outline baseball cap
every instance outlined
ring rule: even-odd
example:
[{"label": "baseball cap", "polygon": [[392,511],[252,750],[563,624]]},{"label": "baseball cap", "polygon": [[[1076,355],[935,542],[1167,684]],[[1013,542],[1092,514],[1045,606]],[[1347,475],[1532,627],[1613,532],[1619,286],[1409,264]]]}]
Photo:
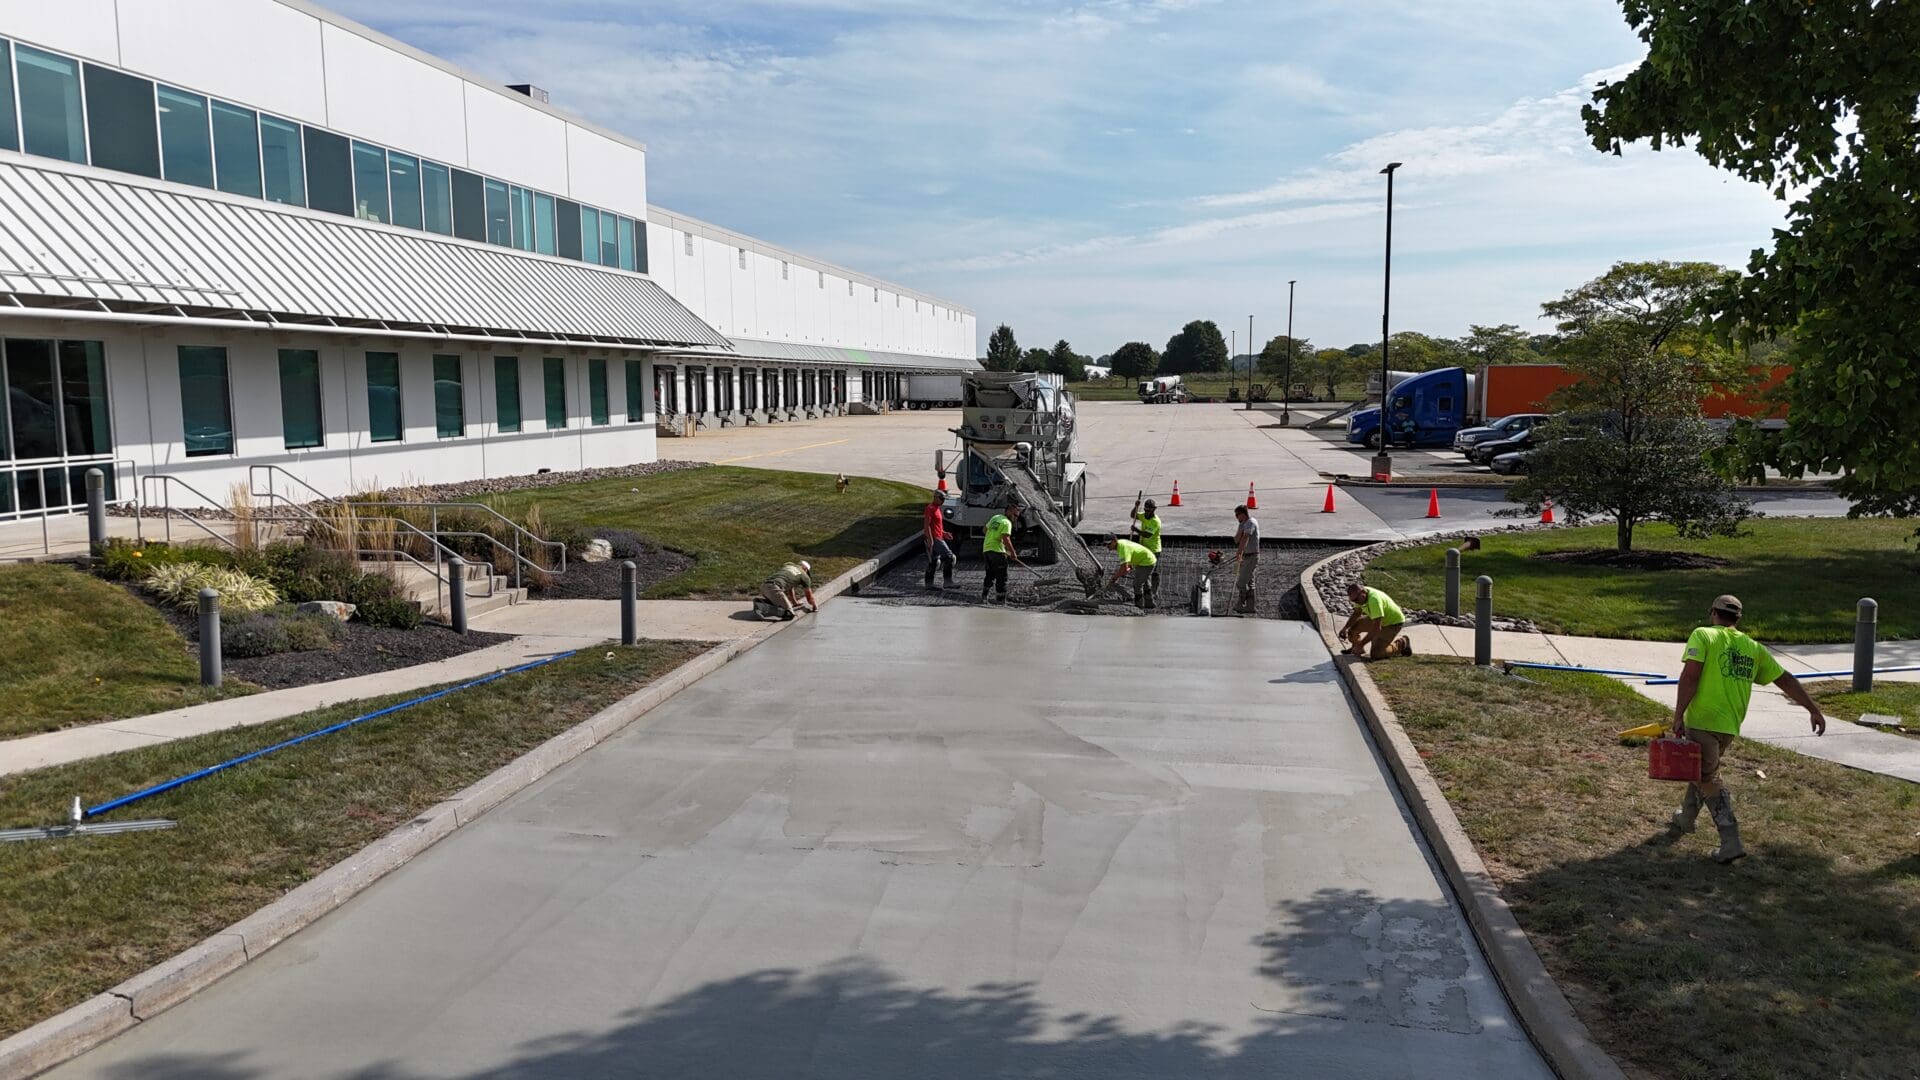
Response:
[{"label": "baseball cap", "polygon": [[799,563],[799,567],[804,571],[809,572],[811,571],[811,565],[809,561],[805,560],[801,560]]},{"label": "baseball cap", "polygon": [[1157,509],[1157,503],[1152,499],[1150,498],[1144,501],[1144,508],[1151,511]]},{"label": "baseball cap", "polygon": [[1711,606],[1712,610],[1731,615],[1737,618],[1743,614],[1743,606],[1741,600],[1736,596],[1729,594],[1722,594],[1714,599]]}]

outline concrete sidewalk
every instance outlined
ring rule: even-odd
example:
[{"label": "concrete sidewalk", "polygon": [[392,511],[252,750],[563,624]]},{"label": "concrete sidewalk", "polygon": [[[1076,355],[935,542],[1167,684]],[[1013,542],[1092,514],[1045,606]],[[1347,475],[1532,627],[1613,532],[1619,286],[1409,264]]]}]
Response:
[{"label": "concrete sidewalk", "polygon": [[[619,636],[618,601],[564,600],[531,602],[506,608],[472,620],[473,629],[518,635],[513,640],[443,660],[358,677],[223,700],[132,718],[0,741],[0,777],[232,728],[259,725],[343,702],[408,692],[439,684],[467,680],[567,650],[591,647]],[[726,641],[749,635],[766,623],[732,618],[745,608],[740,602],[642,601],[639,605],[639,636],[656,640]]]},{"label": "concrete sidewalk", "polygon": [[[1816,737],[1810,731],[1805,712],[1771,686],[1757,688],[1741,735],[1807,755],[1913,782],[1920,782],[1920,741],[1829,717],[1826,735]],[[1494,659],[1650,672],[1678,676],[1683,644],[1541,634],[1495,632],[1493,646]],[[1794,674],[1852,669],[1852,644],[1768,646],[1783,668]],[[1472,658],[1473,630],[1415,624],[1407,631],[1417,651]],[[1920,665],[1920,641],[1880,642],[1875,656],[1879,666]],[[1642,678],[1625,680],[1636,690],[1671,710],[1678,692],[1675,686],[1647,686]],[[1920,681],[1920,672],[1876,675],[1876,681]]]}]

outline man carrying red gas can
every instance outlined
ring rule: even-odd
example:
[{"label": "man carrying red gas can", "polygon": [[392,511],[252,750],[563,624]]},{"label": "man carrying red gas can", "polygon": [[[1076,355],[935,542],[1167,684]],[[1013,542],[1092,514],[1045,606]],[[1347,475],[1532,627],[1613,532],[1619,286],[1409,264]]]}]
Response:
[{"label": "man carrying red gas can", "polygon": [[1826,723],[1822,711],[1793,675],[1786,673],[1765,648],[1736,627],[1744,611],[1739,598],[1722,594],[1710,605],[1710,624],[1693,630],[1686,645],[1673,722],[1673,735],[1693,741],[1701,750],[1700,780],[1689,785],[1681,808],[1672,815],[1671,827],[1676,834],[1692,833],[1700,808],[1706,805],[1719,832],[1720,844],[1711,857],[1724,866],[1746,855],[1727,788],[1718,777],[1721,758],[1740,732],[1755,683],[1771,683],[1808,712],[1814,735],[1824,735]]}]

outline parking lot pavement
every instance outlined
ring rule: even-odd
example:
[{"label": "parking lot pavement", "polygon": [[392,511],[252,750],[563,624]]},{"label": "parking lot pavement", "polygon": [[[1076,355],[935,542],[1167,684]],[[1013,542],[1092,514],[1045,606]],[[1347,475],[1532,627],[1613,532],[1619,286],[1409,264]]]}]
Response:
[{"label": "parking lot pavement", "polygon": [[[1518,509],[1507,500],[1505,488],[1438,487],[1437,491],[1442,515],[1438,520],[1425,518],[1431,487],[1411,481],[1383,487],[1357,486],[1341,488],[1342,495],[1362,505],[1389,529],[1403,536],[1427,535],[1469,528],[1528,523],[1537,520],[1533,515],[1502,516],[1500,512]],[[1747,494],[1756,511],[1775,516],[1845,517],[1850,503],[1823,489],[1782,489]]]},{"label": "parking lot pavement", "polygon": [[734,662],[393,873],[344,906],[201,994],[53,1073],[60,1077],[338,1078],[773,1077],[1546,1077],[1391,789],[1316,634],[1299,622],[1104,618],[851,602],[837,603]]}]

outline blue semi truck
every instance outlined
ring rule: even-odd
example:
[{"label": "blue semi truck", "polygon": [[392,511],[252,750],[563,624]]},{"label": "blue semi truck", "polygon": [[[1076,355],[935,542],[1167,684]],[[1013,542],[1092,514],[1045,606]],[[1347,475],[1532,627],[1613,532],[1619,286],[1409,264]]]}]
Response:
[{"label": "blue semi truck", "polygon": [[[1451,448],[1456,432],[1471,425],[1476,376],[1459,367],[1448,367],[1405,376],[1394,383],[1387,395],[1387,442],[1394,447]],[[1381,445],[1381,408],[1376,406],[1354,411],[1348,418],[1346,442],[1377,448]]]}]

